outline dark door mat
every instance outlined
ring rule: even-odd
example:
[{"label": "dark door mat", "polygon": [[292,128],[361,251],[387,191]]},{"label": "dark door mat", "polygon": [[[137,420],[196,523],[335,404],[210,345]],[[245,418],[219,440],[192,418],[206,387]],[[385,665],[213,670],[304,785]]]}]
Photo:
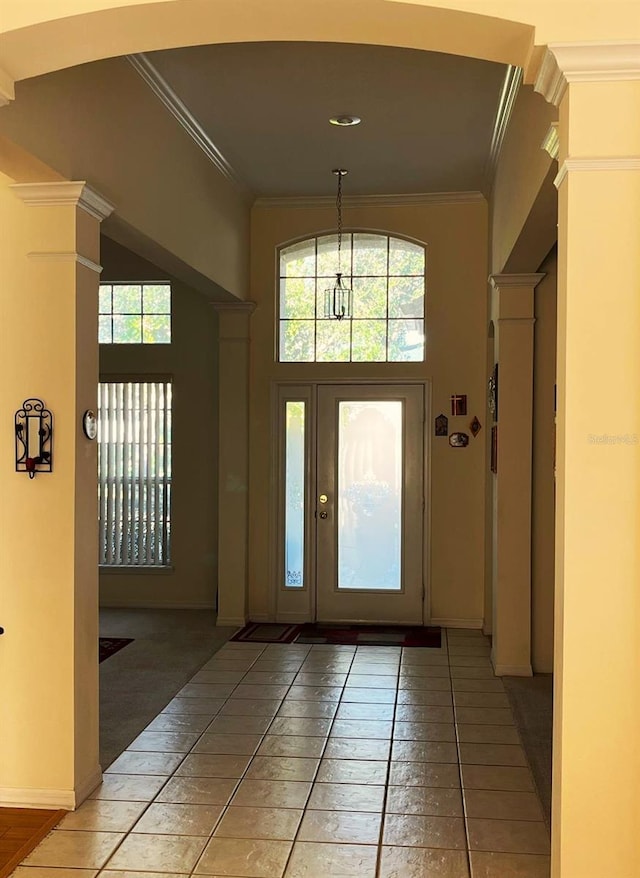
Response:
[{"label": "dark door mat", "polygon": [[316,624],[304,624],[294,642],[302,643],[371,646],[389,646],[441,648],[441,631],[439,627],[395,626],[375,626],[365,625],[339,626]]},{"label": "dark door mat", "polygon": [[133,641],[133,638],[101,638],[99,640],[99,663],[101,663]]},{"label": "dark door mat", "polygon": [[231,641],[246,642],[269,643],[289,643],[293,642],[301,626],[297,625],[272,623],[250,623],[243,628],[230,638]]}]

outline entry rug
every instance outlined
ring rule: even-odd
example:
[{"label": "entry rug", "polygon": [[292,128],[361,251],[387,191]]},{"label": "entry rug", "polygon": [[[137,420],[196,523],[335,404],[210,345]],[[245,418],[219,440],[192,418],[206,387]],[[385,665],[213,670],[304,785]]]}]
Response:
[{"label": "entry rug", "polygon": [[231,641],[267,643],[293,643],[377,646],[389,646],[441,648],[441,631],[439,627],[397,626],[380,626],[358,625],[348,626],[313,624],[295,625],[271,623],[249,623],[232,637]]},{"label": "entry rug", "polygon": [[119,651],[134,640],[131,638],[100,638],[99,639],[99,664],[114,654]]},{"label": "entry rug", "polygon": [[374,626],[366,625],[338,626],[315,624],[305,624],[300,627],[300,631],[294,642],[316,644],[335,644],[365,646],[388,646],[441,648],[441,631],[439,627],[407,626]]},{"label": "entry rug", "polygon": [[230,641],[268,643],[289,643],[293,642],[301,627],[300,625],[263,623],[249,623],[232,637]]}]

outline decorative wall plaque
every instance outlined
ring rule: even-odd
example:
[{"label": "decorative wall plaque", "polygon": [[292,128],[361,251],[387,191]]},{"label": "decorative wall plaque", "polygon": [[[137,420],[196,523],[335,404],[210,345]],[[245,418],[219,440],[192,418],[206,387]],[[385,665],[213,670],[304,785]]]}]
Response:
[{"label": "decorative wall plaque", "polygon": [[467,433],[461,432],[453,432],[449,438],[449,444],[453,447],[459,448],[462,447],[467,447],[469,443],[469,437]]},{"label": "decorative wall plaque", "polygon": [[470,425],[470,429],[474,439],[478,434],[482,428],[482,425],[476,415]]},{"label": "decorative wall plaque", "polygon": [[448,434],[448,419],[446,415],[441,414],[435,418],[435,437],[446,437]]},{"label": "decorative wall plaque", "polygon": [[467,394],[453,394],[451,397],[451,414],[454,416],[463,416],[467,414]]}]

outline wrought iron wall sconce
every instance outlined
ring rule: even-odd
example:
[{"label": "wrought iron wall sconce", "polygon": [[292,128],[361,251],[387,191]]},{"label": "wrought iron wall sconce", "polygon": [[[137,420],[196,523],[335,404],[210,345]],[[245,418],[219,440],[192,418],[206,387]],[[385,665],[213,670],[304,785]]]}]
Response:
[{"label": "wrought iron wall sconce", "polygon": [[28,472],[30,479],[34,478],[36,472],[52,472],[52,445],[53,423],[52,413],[45,406],[43,401],[37,398],[30,398],[24,401],[22,408],[15,413],[16,472]]}]

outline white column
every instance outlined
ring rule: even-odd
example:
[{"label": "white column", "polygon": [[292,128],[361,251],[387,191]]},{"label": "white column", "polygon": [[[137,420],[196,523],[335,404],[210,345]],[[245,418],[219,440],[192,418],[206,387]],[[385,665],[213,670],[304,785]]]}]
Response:
[{"label": "white column", "polygon": [[[0,623],[6,630],[0,641],[0,804],[74,809],[100,782],[98,712],[98,659],[97,446],[82,434],[82,412],[96,408],[98,373],[97,303],[99,271],[99,226],[113,208],[83,182],[14,185],[0,174],[0,262],[3,276],[0,285],[0,574]],[[13,414],[28,397],[40,397],[53,414],[52,473],[38,473],[33,480],[15,470]]]},{"label": "white column", "polygon": [[534,291],[543,274],[500,274],[492,276],[492,319],[495,329],[494,352],[498,366],[498,453],[497,472],[494,476],[493,533],[493,593],[492,660],[496,675],[532,675],[531,660],[531,501],[532,459]]},{"label": "white column", "polygon": [[247,618],[248,518],[249,428],[249,361],[250,317],[256,305],[248,303],[215,303],[219,314],[219,478],[218,541],[218,608],[217,625],[222,626],[243,626]]},{"label": "white column", "polygon": [[640,418],[640,47],[640,43],[549,47],[536,88],[559,106],[558,324],[557,405],[556,561],[552,874],[555,878],[625,878],[639,874],[640,862]]}]

